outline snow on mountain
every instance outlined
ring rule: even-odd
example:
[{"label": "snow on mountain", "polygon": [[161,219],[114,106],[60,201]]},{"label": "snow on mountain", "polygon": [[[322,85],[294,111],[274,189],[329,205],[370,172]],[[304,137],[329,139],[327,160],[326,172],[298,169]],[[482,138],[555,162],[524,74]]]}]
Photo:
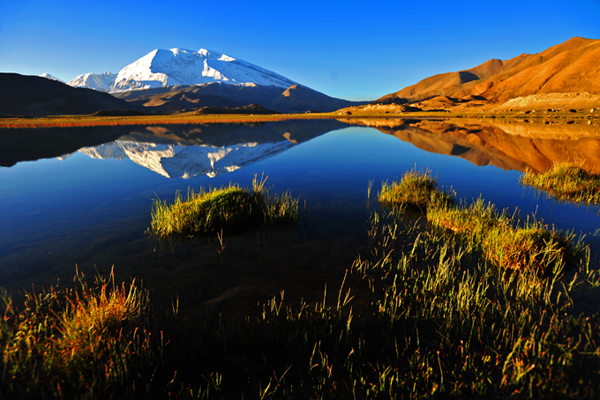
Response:
[{"label": "snow on mountain", "polygon": [[57,81],[62,83],[66,83],[65,82],[48,73],[43,73],[45,74],[40,75],[40,77],[45,78],[51,80]]},{"label": "snow on mountain", "polygon": [[96,90],[105,92],[109,92],[111,88],[115,81],[116,75],[108,71],[101,74],[88,73],[83,75],[78,76],[66,84],[73,87],[77,87],[88,88]]},{"label": "snow on mountain", "polygon": [[101,75],[91,74],[80,75],[67,84],[78,87],[86,87],[111,93],[134,90],[183,85],[197,85],[218,82],[230,84],[253,85],[266,86],[271,85],[286,88],[297,83],[278,74],[255,65],[226,55],[218,52],[202,49],[197,52],[189,50],[175,48],[170,50],[156,49],[124,68],[117,75],[106,73]]},{"label": "snow on mountain", "polygon": [[123,140],[118,140],[113,142],[94,147],[83,148],[78,151],[93,158],[100,159],[111,158],[121,160],[129,158],[130,160],[159,174],[169,178],[188,178],[204,174],[212,178],[219,174],[230,172],[257,161],[283,151],[294,145],[288,141],[283,141],[272,143],[245,143],[221,147],[217,147],[202,145],[188,146],[169,144],[161,144]]}]

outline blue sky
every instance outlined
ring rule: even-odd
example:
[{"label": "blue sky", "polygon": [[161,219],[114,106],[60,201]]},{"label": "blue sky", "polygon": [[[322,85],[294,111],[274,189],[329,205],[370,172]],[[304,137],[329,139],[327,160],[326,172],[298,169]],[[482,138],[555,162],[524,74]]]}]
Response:
[{"label": "blue sky", "polygon": [[46,72],[66,81],[86,72],[116,72],[156,48],[210,49],[259,65],[331,96],[354,100],[372,100],[405,87],[434,74],[471,68],[492,58],[508,59],[523,53],[536,53],[576,36],[600,39],[600,0],[542,1],[325,1],[169,1],[61,1],[19,0],[0,2],[0,72],[15,72],[28,75],[39,75]]}]

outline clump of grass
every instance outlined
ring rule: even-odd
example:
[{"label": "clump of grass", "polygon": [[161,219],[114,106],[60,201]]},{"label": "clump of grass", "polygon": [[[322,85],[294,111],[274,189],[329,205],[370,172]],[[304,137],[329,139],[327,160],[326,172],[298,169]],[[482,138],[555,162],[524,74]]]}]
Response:
[{"label": "clump of grass", "polygon": [[520,270],[527,269],[539,271],[543,273],[561,269],[564,264],[564,257],[575,258],[581,249],[574,243],[574,235],[548,229],[539,221],[530,219],[520,222],[515,214],[509,216],[506,211],[498,212],[492,204],[486,204],[481,198],[467,207],[436,207],[431,209],[427,216],[428,221],[435,227],[449,230],[473,248],[481,251],[486,258],[498,267]]},{"label": "clump of grass", "polygon": [[537,174],[530,170],[526,170],[524,174],[520,177],[520,182],[523,184],[544,192],[558,200],[596,205],[600,203],[600,175],[591,173],[583,168],[583,162],[556,162],[550,170]]},{"label": "clump of grass", "polygon": [[259,179],[255,175],[252,193],[236,184],[205,191],[202,187],[198,194],[189,188],[185,201],[178,192],[174,202],[170,204],[160,199],[155,200],[152,215],[151,231],[155,236],[164,237],[174,235],[209,235],[223,230],[232,231],[240,231],[262,225],[283,225],[296,223],[298,219],[298,200],[291,197],[289,193],[270,196],[265,186],[266,178]]},{"label": "clump of grass", "polygon": [[395,207],[408,207],[426,214],[428,222],[435,227],[450,231],[472,250],[481,251],[485,258],[497,267],[519,270],[529,269],[545,273],[564,267],[564,257],[576,257],[580,250],[574,243],[574,235],[548,229],[541,222],[534,220],[519,221],[516,215],[509,216],[504,212],[498,212],[494,206],[479,199],[470,206],[457,206],[453,195],[442,191],[438,188],[436,179],[431,176],[431,171],[418,171],[412,170],[404,174],[400,182],[383,183],[379,199],[381,203]]},{"label": "clump of grass", "polygon": [[[83,280],[80,288],[59,290],[54,288],[40,294],[31,292],[25,293],[22,307],[17,307],[9,296],[5,296],[0,307],[3,317],[0,321],[0,347],[3,353],[2,382],[0,389],[0,398],[92,398],[115,395],[130,396],[133,392],[137,381],[139,390],[149,385],[155,357],[150,341],[150,333],[145,327],[149,311],[147,293],[137,288],[133,282],[130,286],[115,286],[113,281],[101,280],[91,289]],[[138,381],[142,374],[146,376]]]},{"label": "clump of grass", "polygon": [[430,206],[437,206],[445,204],[454,204],[455,198],[453,194],[448,192],[439,190],[436,177],[432,177],[430,169],[423,171],[418,171],[413,169],[404,174],[399,182],[395,181],[390,184],[386,182],[382,182],[382,188],[379,194],[379,202],[384,205],[395,207],[407,207],[424,213]]}]

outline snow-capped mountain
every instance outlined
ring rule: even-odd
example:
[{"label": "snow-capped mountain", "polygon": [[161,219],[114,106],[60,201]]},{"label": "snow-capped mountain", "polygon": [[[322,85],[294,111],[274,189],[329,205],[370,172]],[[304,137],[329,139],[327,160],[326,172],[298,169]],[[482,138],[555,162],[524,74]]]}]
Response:
[{"label": "snow-capped mountain", "polygon": [[65,82],[48,73],[43,73],[45,74],[40,75],[40,77],[55,81],[62,82],[60,83],[65,83]]},{"label": "snow-capped mountain", "polygon": [[77,87],[88,88],[96,90],[105,92],[109,92],[116,79],[117,75],[107,71],[101,74],[88,73],[83,75],[78,76],[66,84],[73,87]]},{"label": "snow-capped mountain", "polygon": [[113,142],[94,147],[83,148],[78,151],[95,159],[105,159],[110,158],[121,160],[129,158],[133,162],[168,178],[188,178],[204,174],[212,178],[216,175],[233,171],[288,149],[295,144],[288,141],[281,141],[273,143],[242,143],[234,145],[219,147],[204,145],[187,146],[172,144],[161,144],[123,140],[118,140]]},{"label": "snow-capped mountain", "polygon": [[115,75],[108,72],[98,75],[91,73],[78,76],[67,84],[71,86],[89,88],[112,93],[125,92],[125,91],[185,85],[198,85],[216,82],[238,85],[276,86],[283,88],[287,88],[297,83],[278,74],[255,65],[226,55],[218,52],[202,49],[196,52],[189,50],[175,48],[170,50],[156,49],[124,68]]}]

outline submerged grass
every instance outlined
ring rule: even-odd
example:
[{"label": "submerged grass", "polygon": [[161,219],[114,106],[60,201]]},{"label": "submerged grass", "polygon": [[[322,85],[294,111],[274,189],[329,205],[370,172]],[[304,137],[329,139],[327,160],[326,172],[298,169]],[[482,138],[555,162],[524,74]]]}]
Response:
[{"label": "submerged grass", "polygon": [[[5,304],[2,326],[3,370],[0,397],[13,398],[45,397],[68,398],[114,397],[127,398],[196,398],[205,399],[250,398],[270,399],[283,398],[415,398],[436,399],[459,398],[597,398],[600,393],[600,313],[584,315],[577,312],[577,302],[589,295],[600,295],[600,272],[591,266],[589,248],[578,258],[559,257],[553,263],[562,265],[551,275],[540,274],[535,268],[508,269],[509,264],[483,256],[485,235],[467,227],[480,224],[483,231],[507,229],[509,236],[543,237],[542,242],[552,242],[546,231],[520,227],[516,218],[499,212],[481,200],[468,209],[448,204],[442,207],[451,215],[459,241],[434,229],[404,222],[395,211],[386,216],[374,213],[365,251],[324,287],[322,297],[291,302],[279,288],[273,288],[274,296],[259,303],[254,313],[236,319],[207,312],[203,318],[185,319],[176,308],[157,325],[150,324],[146,292],[102,285],[96,290],[69,291],[26,297],[26,306],[18,311],[9,300]],[[110,309],[111,300],[115,296],[115,318],[95,318]],[[428,216],[437,210],[427,205]],[[164,334],[164,340],[149,340]]]},{"label": "submerged grass", "polygon": [[520,178],[520,182],[524,185],[532,187],[546,193],[551,196],[561,201],[564,201],[596,205],[600,204],[600,175],[592,173],[583,168],[583,162],[557,162],[547,171],[537,174],[528,169]]},{"label": "submerged grass", "polygon": [[220,232],[221,230],[234,231],[241,231],[261,225],[288,225],[298,222],[298,200],[291,197],[290,193],[285,193],[279,196],[275,195],[270,196],[265,186],[266,178],[258,179],[255,175],[252,193],[233,184],[226,187],[217,188],[207,191],[201,189],[198,194],[189,188],[185,201],[178,192],[174,202],[170,204],[160,199],[155,200],[152,214],[151,233],[160,237],[175,235],[206,235]]}]

